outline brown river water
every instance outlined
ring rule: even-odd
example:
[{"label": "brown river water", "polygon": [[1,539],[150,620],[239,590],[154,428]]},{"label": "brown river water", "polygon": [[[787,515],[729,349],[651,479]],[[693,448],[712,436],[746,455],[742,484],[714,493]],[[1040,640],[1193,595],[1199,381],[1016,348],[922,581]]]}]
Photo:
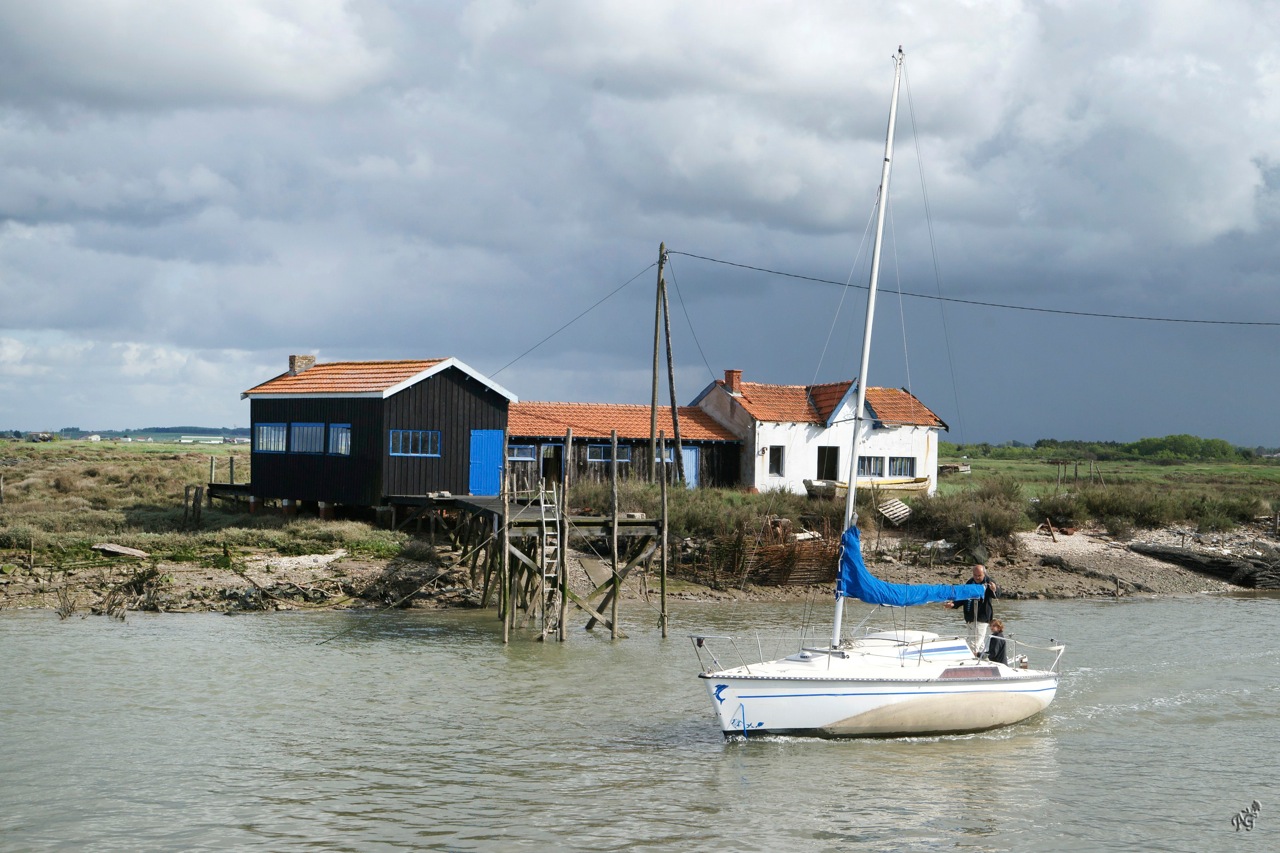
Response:
[{"label": "brown river water", "polygon": [[[502,642],[492,613],[446,612],[129,615],[123,623],[99,617],[59,619],[50,612],[0,612],[0,850],[443,850],[810,851],[913,850],[1035,851],[1280,849],[1280,598],[1265,594],[1109,601],[1003,602],[1001,614],[1010,627],[1066,641],[1063,685],[1048,712],[1019,726],[977,735],[893,740],[829,741],[794,739],[725,742],[715,726],[687,633],[795,632],[812,613],[802,604],[676,602],[669,639],[660,639],[653,609],[635,604],[623,612],[626,641],[583,631],[579,619],[568,643]],[[919,627],[954,631],[954,615],[923,607]]]}]

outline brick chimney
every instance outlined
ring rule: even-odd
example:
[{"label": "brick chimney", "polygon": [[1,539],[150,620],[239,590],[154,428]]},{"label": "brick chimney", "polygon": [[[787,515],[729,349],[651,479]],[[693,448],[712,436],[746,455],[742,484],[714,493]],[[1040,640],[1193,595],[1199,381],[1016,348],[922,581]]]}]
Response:
[{"label": "brick chimney", "polygon": [[315,365],[316,357],[312,355],[289,355],[289,375],[295,376],[307,370]]},{"label": "brick chimney", "polygon": [[730,394],[741,395],[741,383],[742,371],[735,369],[726,369],[725,372],[724,387]]}]

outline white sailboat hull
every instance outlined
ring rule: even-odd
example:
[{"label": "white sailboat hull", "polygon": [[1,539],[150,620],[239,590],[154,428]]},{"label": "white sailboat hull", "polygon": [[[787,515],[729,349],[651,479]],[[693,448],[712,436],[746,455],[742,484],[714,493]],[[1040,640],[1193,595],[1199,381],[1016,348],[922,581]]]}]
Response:
[{"label": "white sailboat hull", "polygon": [[725,737],[779,734],[825,737],[884,737],[975,732],[1018,723],[1043,711],[1054,699],[1060,676],[1055,671],[1018,669],[974,658],[963,640],[934,640],[892,648],[886,643],[862,641],[833,655],[828,650],[803,653],[786,658],[732,669],[700,673]]}]

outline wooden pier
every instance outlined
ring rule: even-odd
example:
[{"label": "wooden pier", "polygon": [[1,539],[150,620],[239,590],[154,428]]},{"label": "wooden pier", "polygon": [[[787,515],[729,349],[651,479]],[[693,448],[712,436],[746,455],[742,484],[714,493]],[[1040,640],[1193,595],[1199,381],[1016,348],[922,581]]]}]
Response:
[{"label": "wooden pier", "polygon": [[[573,515],[568,512],[571,483],[567,466],[561,482],[544,483],[537,491],[512,492],[509,464],[504,461],[501,494],[490,497],[441,493],[422,495],[387,495],[383,505],[375,508],[381,523],[398,530],[414,525],[436,541],[445,540],[458,555],[456,564],[468,567],[470,587],[480,591],[480,607],[495,606],[503,625],[503,642],[509,642],[514,631],[535,628],[539,639],[567,640],[570,611],[583,615],[587,631],[603,625],[614,639],[626,637],[618,623],[622,585],[638,568],[658,559],[660,588],[660,626],[663,638],[667,636],[666,582],[668,546],[666,465],[657,466],[661,471],[661,514],[655,519],[618,511],[617,433],[612,432],[611,508],[608,515]],[[608,578],[590,589],[575,591],[569,584],[567,552],[570,539],[609,541],[608,554],[595,554],[609,570]],[[205,490],[210,503],[215,498],[249,503],[250,512],[258,509],[250,484],[215,483],[211,481]],[[296,501],[281,501],[283,512],[296,511]],[[320,504],[321,517],[327,517],[333,508]],[[660,452],[665,459],[665,436],[659,435]],[[565,435],[565,447],[572,446],[572,430]]]}]

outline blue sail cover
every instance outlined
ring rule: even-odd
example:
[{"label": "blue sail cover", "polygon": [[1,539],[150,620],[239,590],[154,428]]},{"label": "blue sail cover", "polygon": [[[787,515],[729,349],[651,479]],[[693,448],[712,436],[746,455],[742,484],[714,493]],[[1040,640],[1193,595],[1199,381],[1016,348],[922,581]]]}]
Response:
[{"label": "blue sail cover", "polygon": [[837,594],[843,597],[856,598],[867,603],[902,607],[922,604],[982,598],[986,592],[984,586],[979,584],[950,585],[942,584],[896,584],[883,581],[873,576],[866,567],[861,554],[859,529],[855,525],[846,530],[841,539],[839,573],[837,581]]}]

